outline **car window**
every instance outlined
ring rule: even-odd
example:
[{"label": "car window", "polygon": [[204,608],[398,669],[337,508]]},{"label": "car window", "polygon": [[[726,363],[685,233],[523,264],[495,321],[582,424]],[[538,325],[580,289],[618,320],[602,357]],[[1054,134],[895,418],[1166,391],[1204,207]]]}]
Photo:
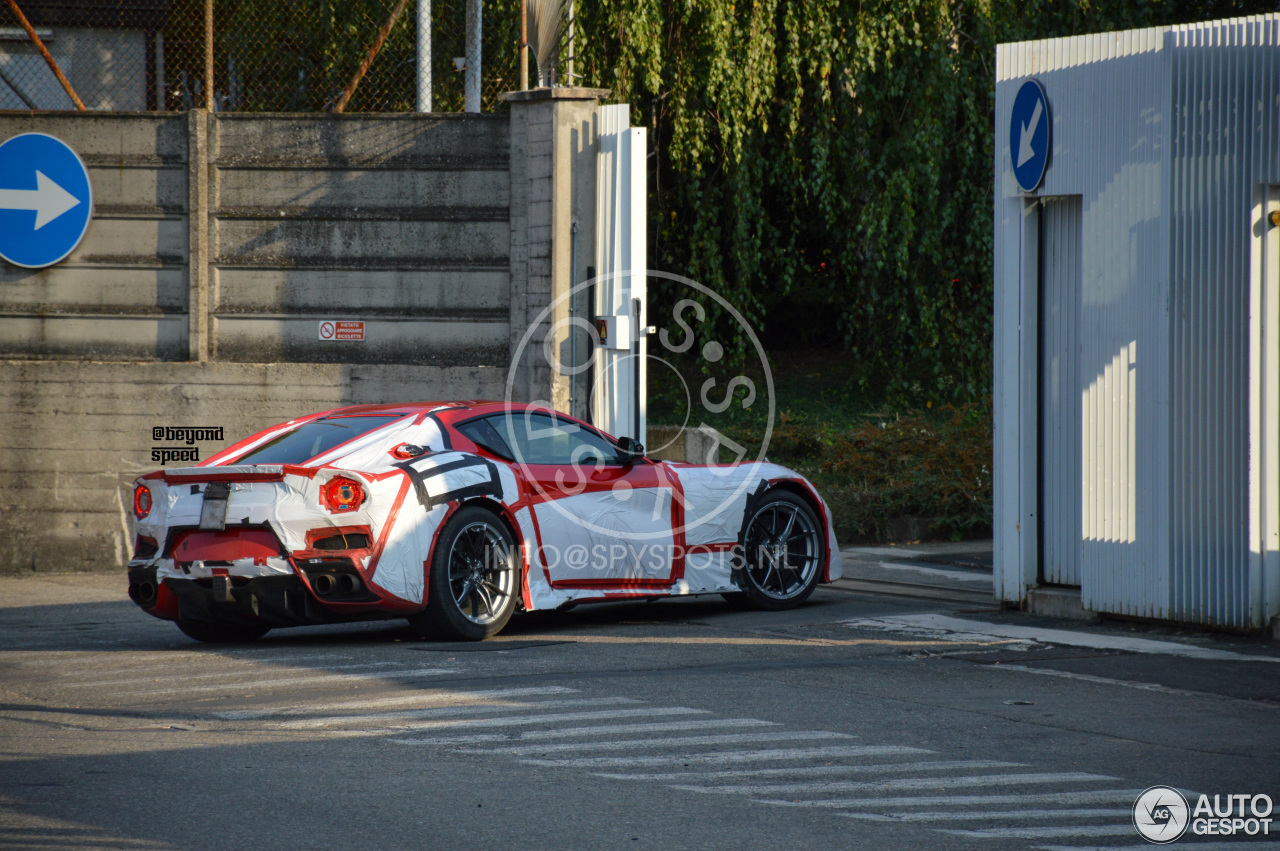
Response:
[{"label": "car window", "polygon": [[312,421],[274,438],[236,460],[236,464],[299,464],[327,452],[337,446],[401,418],[402,414],[378,416],[331,417]]},{"label": "car window", "polygon": [[462,423],[456,426],[459,432],[481,448],[486,450],[495,455],[513,461],[514,456],[508,444],[499,434],[486,417]]},{"label": "car window", "polygon": [[591,465],[620,463],[616,446],[595,432],[570,421],[542,413],[516,411],[486,418],[493,428],[513,451],[517,461],[532,464],[576,464]]}]

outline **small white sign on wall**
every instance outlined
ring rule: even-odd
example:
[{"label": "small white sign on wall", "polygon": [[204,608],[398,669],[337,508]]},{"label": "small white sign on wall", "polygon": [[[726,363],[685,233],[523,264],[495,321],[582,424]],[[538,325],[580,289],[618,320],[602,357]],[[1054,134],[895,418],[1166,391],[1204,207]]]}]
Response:
[{"label": "small white sign on wall", "polygon": [[349,320],[326,320],[319,323],[318,336],[319,341],[365,341],[365,322]]}]

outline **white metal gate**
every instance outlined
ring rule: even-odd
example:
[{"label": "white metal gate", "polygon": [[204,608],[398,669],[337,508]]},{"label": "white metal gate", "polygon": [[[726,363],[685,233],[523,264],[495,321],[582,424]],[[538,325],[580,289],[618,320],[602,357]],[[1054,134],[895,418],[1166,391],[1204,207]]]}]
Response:
[{"label": "white metal gate", "polygon": [[629,126],[629,104],[602,106],[598,111],[600,126],[597,195],[596,253],[598,268],[594,308],[600,341],[595,353],[591,411],[594,424],[616,436],[629,436],[645,443],[646,413],[647,348],[645,331],[647,294],[646,235],[646,129]]},{"label": "white metal gate", "polygon": [[1078,370],[1081,330],[1081,199],[1077,196],[1046,198],[1041,205],[1040,240],[1040,465],[1041,581],[1046,584],[1080,586],[1080,544],[1082,537],[1082,397]]}]

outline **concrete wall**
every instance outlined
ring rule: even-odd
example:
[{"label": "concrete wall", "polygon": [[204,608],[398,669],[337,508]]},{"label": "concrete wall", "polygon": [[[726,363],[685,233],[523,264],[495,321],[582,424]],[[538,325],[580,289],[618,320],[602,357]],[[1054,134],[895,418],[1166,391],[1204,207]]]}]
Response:
[{"label": "concrete wall", "polygon": [[[595,176],[589,124],[598,91],[572,97],[534,96],[512,106],[511,115],[397,115],[391,116],[147,114],[103,115],[0,113],[0,141],[23,132],[46,132],[65,140],[88,164],[95,193],[95,217],[82,244],[62,264],[40,271],[0,264],[0,573],[100,569],[124,565],[131,547],[129,502],[132,478],[159,466],[151,457],[153,427],[221,426],[225,440],[198,444],[203,459],[246,434],[296,415],[354,403],[506,397],[512,342],[569,282],[569,221],[594,221],[594,190],[568,171]],[[565,396],[566,379],[529,360],[509,393],[516,400]],[[366,342],[320,342],[318,324],[335,318],[365,321]]]}]

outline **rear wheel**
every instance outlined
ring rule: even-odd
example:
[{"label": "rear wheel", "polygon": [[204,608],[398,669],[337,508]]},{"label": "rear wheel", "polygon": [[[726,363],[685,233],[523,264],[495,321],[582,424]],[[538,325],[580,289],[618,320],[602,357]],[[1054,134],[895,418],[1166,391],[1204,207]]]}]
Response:
[{"label": "rear wheel", "polygon": [[244,643],[254,641],[262,637],[269,631],[271,627],[247,624],[217,624],[189,621],[177,621],[178,628],[190,638],[207,643]]},{"label": "rear wheel", "polygon": [[818,582],[821,567],[826,557],[825,537],[816,514],[804,500],[787,490],[766,494],[761,502],[752,507],[743,533],[741,571],[743,590],[731,603],[769,610],[782,610],[798,606],[812,593]]},{"label": "rear wheel", "polygon": [[482,640],[497,634],[508,622],[515,608],[518,580],[517,547],[513,536],[501,519],[492,512],[479,506],[463,507],[444,526],[437,541],[430,573],[428,604],[424,611],[410,618],[410,624],[419,634],[443,640]]}]

